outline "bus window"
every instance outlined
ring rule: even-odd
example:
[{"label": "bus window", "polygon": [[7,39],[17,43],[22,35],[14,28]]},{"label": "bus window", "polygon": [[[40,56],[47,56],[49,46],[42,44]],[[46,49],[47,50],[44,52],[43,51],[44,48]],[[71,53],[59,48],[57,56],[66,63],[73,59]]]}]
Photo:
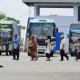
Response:
[{"label": "bus window", "polygon": [[36,35],[36,37],[39,37],[37,38],[42,39],[41,32],[42,34],[42,24],[40,23],[31,23],[30,27],[31,29],[31,33],[32,35]]},{"label": "bus window", "polygon": [[10,37],[10,32],[2,32],[1,35],[3,37]]},{"label": "bus window", "polygon": [[80,30],[80,24],[71,24],[70,29],[73,30]]},{"label": "bus window", "polygon": [[32,23],[30,24],[31,32],[30,30],[31,34],[32,35],[36,35],[38,39],[46,39],[47,34],[48,35],[53,36],[53,32],[55,28],[56,27],[52,24],[54,23]]},{"label": "bus window", "polygon": [[74,43],[76,43],[78,38],[80,37],[80,34],[78,33],[73,33],[72,31],[71,36],[71,38]]},{"label": "bus window", "polygon": [[48,35],[53,36],[53,32],[55,28],[55,26],[53,26],[53,23],[47,23],[43,24],[43,31],[45,35],[44,38]]}]

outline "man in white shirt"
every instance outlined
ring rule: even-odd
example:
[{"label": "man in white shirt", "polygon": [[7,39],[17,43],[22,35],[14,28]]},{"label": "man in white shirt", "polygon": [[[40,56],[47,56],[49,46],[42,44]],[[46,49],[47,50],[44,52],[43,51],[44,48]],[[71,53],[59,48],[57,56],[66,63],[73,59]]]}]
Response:
[{"label": "man in white shirt", "polygon": [[64,35],[59,36],[63,39],[61,40],[60,45],[60,52],[61,60],[59,61],[63,61],[63,57],[65,56],[68,61],[69,59],[69,58],[65,52],[65,42]]}]

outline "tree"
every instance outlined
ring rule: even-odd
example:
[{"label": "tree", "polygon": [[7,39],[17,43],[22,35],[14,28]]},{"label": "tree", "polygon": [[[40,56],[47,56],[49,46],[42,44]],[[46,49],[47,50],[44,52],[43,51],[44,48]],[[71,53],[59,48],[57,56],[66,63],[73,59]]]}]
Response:
[{"label": "tree", "polygon": [[7,18],[6,17],[6,14],[2,12],[0,12],[0,20],[3,19]]},{"label": "tree", "polygon": [[20,25],[22,30],[23,30],[27,27],[21,25]]},{"label": "tree", "polygon": [[9,20],[14,21],[18,24],[20,23],[20,21],[15,19],[12,17],[8,17],[5,19]]},{"label": "tree", "polygon": [[[2,19],[7,20],[14,21],[18,24],[20,24],[20,21],[15,19],[16,18],[6,16],[6,14],[2,12],[0,12],[0,21]],[[25,26],[20,25],[21,27],[21,29],[25,29]]]},{"label": "tree", "polygon": [[21,46],[23,46],[24,38],[21,38],[20,43]]},{"label": "tree", "polygon": [[0,13],[0,21],[2,19],[6,20],[4,19],[14,21],[18,24],[20,23],[20,21],[15,19],[16,18],[11,17],[7,17],[5,13],[1,12]]}]

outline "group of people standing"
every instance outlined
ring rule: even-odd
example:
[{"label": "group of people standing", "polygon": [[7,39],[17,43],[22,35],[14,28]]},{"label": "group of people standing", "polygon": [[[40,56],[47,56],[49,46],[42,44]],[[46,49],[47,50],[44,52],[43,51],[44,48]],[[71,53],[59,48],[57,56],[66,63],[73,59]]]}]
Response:
[{"label": "group of people standing", "polygon": [[[28,50],[28,55],[32,56],[31,57],[31,61],[38,60],[38,45],[36,37],[33,35],[31,35],[30,38]],[[17,34],[14,35],[13,44],[13,59],[11,60],[19,60],[19,55],[20,43],[18,37],[17,39]],[[61,57],[60,61],[63,61],[64,60],[64,56],[67,60],[69,60],[69,56],[65,53],[65,40],[64,35],[59,36],[61,37],[60,48],[60,57]],[[51,52],[52,48],[51,43],[51,36],[47,36],[46,40],[45,41],[46,45],[47,43],[46,47],[45,52],[47,58],[46,61],[51,61],[50,56],[51,58]],[[76,56],[76,62],[80,57],[80,39],[78,39],[77,50],[78,50]],[[2,40],[0,36],[0,45],[2,45]],[[0,67],[3,67],[1,64]]]},{"label": "group of people standing", "polygon": [[[28,53],[31,57],[31,61],[39,59],[38,58],[38,48],[37,50],[38,46],[38,45],[36,37],[33,35],[30,37],[29,46]],[[51,36],[48,35],[45,41],[45,42],[47,45],[46,46],[45,53],[47,58],[46,61],[51,61],[50,56],[51,58],[51,52],[52,48],[51,43]],[[61,60],[59,61],[63,61],[63,57],[65,56],[67,60],[69,60],[69,56],[68,58],[67,54],[65,54],[65,42],[64,35],[59,36],[62,38],[60,45],[60,52]]]},{"label": "group of people standing", "polygon": [[[37,60],[38,58],[38,45],[36,37],[33,35],[31,35],[30,38],[28,51],[28,55],[32,56],[31,57],[31,61]],[[47,38],[45,42],[47,44],[45,52],[47,59],[46,61],[50,61],[50,53],[52,48],[51,43],[51,36],[47,36]]]},{"label": "group of people standing", "polygon": [[[38,58],[38,48],[37,50],[38,46],[38,45],[36,37],[35,37],[33,34],[30,38],[29,44],[28,53],[31,57],[31,61],[37,60]],[[64,61],[64,56],[68,62],[69,59],[69,56],[67,54],[65,50],[65,45],[66,39],[65,41],[64,35],[59,36],[61,37],[60,48],[60,57],[61,57],[60,61]],[[47,36],[46,40],[45,41],[46,45],[47,43],[46,47],[45,52],[47,58],[46,61],[51,61],[50,56],[51,58],[51,52],[52,48],[51,43],[51,36]],[[78,50],[76,56],[76,61],[79,59],[80,55],[80,39],[78,39],[78,45],[77,46]]]},{"label": "group of people standing", "polygon": [[[63,61],[63,57],[66,57],[67,60],[69,60],[69,56],[67,56],[67,54],[65,52],[65,42],[64,35],[59,36],[62,38],[60,45],[60,50],[61,60],[59,61]],[[77,62],[79,58],[80,60],[80,38],[78,38],[77,43],[75,46],[76,46],[77,50],[75,55],[75,59]]]},{"label": "group of people standing", "polygon": [[[19,60],[19,55],[20,43],[18,37],[17,39],[17,34],[15,34],[13,40],[13,52],[12,56],[13,54],[13,59],[11,60]],[[7,57],[8,55],[9,50],[8,52],[9,47],[9,44],[11,43],[7,42],[6,49],[6,53]],[[2,46],[1,48],[2,44],[2,38],[0,36],[0,52],[2,52]],[[1,68],[4,66],[0,65],[0,69]]]}]

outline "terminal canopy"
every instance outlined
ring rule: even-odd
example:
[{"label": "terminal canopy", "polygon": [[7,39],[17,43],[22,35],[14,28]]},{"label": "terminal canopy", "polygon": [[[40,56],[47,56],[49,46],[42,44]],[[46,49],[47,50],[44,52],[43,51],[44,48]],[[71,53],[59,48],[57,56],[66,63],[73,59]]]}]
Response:
[{"label": "terminal canopy", "polygon": [[29,7],[29,5],[33,5],[34,7],[34,3],[70,3],[75,4],[80,3],[80,0],[21,0],[28,5]]}]

